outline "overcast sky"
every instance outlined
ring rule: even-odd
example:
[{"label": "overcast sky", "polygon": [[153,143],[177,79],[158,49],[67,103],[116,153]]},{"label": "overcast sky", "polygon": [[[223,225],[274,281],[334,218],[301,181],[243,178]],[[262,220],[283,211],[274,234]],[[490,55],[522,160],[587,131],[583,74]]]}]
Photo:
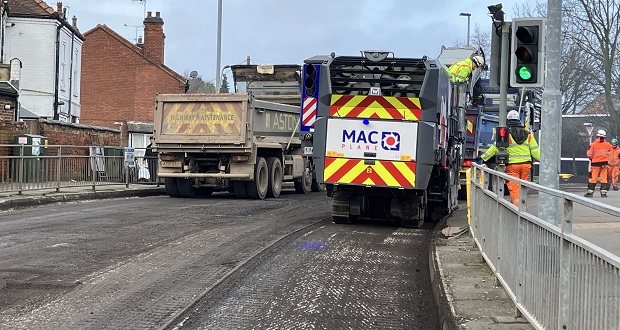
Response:
[{"label": "overcast sky", "polygon": [[[300,64],[306,58],[320,54],[358,55],[362,49],[380,49],[392,51],[399,57],[437,56],[442,45],[452,46],[457,42],[465,43],[467,32],[467,18],[459,16],[462,11],[471,13],[471,31],[477,23],[484,30],[491,30],[487,6],[498,3],[478,0],[438,0],[430,1],[408,0],[223,0],[222,65],[242,63],[249,54],[254,64]],[[217,22],[217,0],[146,0],[146,11],[160,11],[163,19],[166,38],[165,63],[181,74],[196,69],[207,81],[215,78]],[[136,37],[136,26],[141,26],[144,15],[144,2],[136,0],[63,0],[64,6],[69,8],[68,16],[77,15],[80,31],[86,32],[98,24],[105,24],[133,42]],[[503,0],[503,5],[509,21],[515,5],[528,0]],[[48,4],[55,8],[55,1],[47,0]],[[137,35],[143,35],[140,27]]]}]

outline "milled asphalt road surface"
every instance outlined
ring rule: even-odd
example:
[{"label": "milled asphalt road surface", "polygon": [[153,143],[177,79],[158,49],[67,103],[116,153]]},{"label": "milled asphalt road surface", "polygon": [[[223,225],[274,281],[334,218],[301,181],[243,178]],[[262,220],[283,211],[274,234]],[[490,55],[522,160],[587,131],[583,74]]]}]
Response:
[{"label": "milled asphalt road surface", "polygon": [[[435,329],[437,316],[428,276],[428,249],[430,230],[404,229],[382,225],[337,226],[329,221],[329,199],[322,194],[297,195],[289,192],[280,198],[261,201],[239,200],[226,193],[203,199],[175,199],[167,197],[134,198],[62,204],[0,213],[0,278],[6,280],[6,288],[0,288],[0,329],[52,329],[155,328],[163,325],[236,267],[241,267],[190,310],[198,313],[182,315],[178,320],[188,317],[185,327],[229,329],[246,328],[416,328]],[[244,263],[249,258],[270,245],[259,257]],[[286,235],[280,243],[271,244]]]}]

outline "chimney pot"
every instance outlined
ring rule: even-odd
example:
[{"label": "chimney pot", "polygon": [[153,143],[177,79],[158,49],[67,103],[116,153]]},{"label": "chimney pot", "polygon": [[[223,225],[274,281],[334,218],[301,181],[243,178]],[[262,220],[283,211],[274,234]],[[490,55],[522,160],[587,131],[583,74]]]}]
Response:
[{"label": "chimney pot", "polygon": [[143,40],[142,36],[139,36],[137,39],[137,43],[138,45],[142,45],[143,44]]},{"label": "chimney pot", "polygon": [[74,15],[72,18],[73,27],[77,29],[77,17]]},{"label": "chimney pot", "polygon": [[147,17],[150,17],[148,18],[152,17],[152,12],[150,11],[147,12]]},{"label": "chimney pot", "polygon": [[61,2],[57,2],[57,12],[58,14],[62,14],[63,8],[63,3]]},{"label": "chimney pot", "polygon": [[158,12],[160,11],[156,12],[156,17],[160,17],[160,12]]}]

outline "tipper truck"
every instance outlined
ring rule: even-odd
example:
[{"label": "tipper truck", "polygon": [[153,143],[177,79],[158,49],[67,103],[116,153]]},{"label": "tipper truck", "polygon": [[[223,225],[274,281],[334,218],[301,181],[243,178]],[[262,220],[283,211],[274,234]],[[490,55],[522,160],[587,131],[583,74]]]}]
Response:
[{"label": "tipper truck", "polygon": [[[241,197],[260,199],[280,196],[283,181],[293,181],[296,192],[303,193],[311,191],[313,174],[310,157],[303,155],[299,133],[300,75],[301,69],[299,65],[234,65],[232,69],[236,94],[161,94],[157,96],[154,136],[154,150],[158,152],[158,176],[164,179],[167,192],[171,197],[192,197],[211,194],[215,191],[230,191]],[[239,87],[243,87],[244,92],[237,93]]]},{"label": "tipper truck", "polygon": [[332,197],[332,218],[335,223],[350,223],[361,218],[377,218],[394,220],[405,226],[419,226],[427,219],[437,218],[438,214],[447,214],[456,209],[459,172],[462,164],[461,149],[465,136],[465,113],[466,85],[451,83],[445,66],[437,60],[426,58],[396,58],[392,52],[374,51],[363,51],[360,56],[315,56],[304,61],[302,86],[302,132],[306,137],[304,141],[311,141],[317,179],[326,185],[328,195]]}]

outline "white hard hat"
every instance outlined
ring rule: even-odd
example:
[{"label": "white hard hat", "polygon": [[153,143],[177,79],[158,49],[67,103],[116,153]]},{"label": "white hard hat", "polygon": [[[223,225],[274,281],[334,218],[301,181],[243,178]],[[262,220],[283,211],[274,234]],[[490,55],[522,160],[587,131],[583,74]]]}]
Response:
[{"label": "white hard hat", "polygon": [[598,129],[596,136],[599,137],[606,137],[606,131],[602,129],[600,129],[599,131]]},{"label": "white hard hat", "polygon": [[477,66],[481,67],[483,66],[485,62],[483,57],[479,55],[474,55],[476,56],[472,56],[472,60]]},{"label": "white hard hat", "polygon": [[518,111],[514,110],[512,110],[508,112],[507,116],[507,120],[520,120],[520,116]]}]

